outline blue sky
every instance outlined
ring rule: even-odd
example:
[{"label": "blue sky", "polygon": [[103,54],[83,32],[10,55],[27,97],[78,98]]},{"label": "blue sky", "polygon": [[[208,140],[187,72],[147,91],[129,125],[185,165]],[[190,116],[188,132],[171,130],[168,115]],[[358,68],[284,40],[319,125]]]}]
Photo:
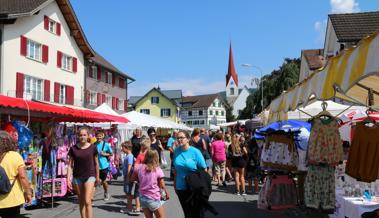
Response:
[{"label": "blue sky", "polygon": [[88,1],[70,0],[88,39],[93,48],[119,69],[136,79],[129,87],[129,95],[143,95],[153,87],[159,86],[163,89],[182,89],[184,95],[206,94],[224,91],[228,62],[229,44],[231,40],[234,56],[234,63],[239,76],[240,84],[250,86],[251,78],[260,76],[260,72],[254,68],[245,68],[240,65],[246,63],[259,66],[266,75],[281,65],[286,57],[292,58],[299,57],[302,49],[323,48],[327,14],[335,13],[374,11],[379,11],[379,0],[373,0],[232,0],[128,0]]}]

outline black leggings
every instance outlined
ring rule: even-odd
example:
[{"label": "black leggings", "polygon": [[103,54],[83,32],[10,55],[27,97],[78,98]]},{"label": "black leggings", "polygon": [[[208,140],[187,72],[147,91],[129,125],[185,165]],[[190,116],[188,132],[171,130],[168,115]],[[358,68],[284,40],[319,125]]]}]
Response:
[{"label": "black leggings", "polygon": [[187,190],[177,190],[177,195],[179,199],[181,205],[185,216],[185,218],[203,218],[204,216],[204,211],[203,207],[195,202],[193,206],[189,203],[187,201],[191,194],[191,192]]},{"label": "black leggings", "polygon": [[20,206],[16,206],[16,207],[5,208],[1,208],[0,211],[0,217],[3,218],[20,218]]}]

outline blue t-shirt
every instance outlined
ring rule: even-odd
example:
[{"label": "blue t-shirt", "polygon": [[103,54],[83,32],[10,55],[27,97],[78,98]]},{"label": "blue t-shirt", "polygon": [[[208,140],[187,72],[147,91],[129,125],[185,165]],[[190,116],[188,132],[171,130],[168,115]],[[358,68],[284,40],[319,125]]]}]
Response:
[{"label": "blue t-shirt", "polygon": [[[109,168],[110,164],[106,157],[102,156],[101,153],[102,151],[106,153],[113,153],[112,150],[111,146],[107,143],[102,141],[103,142],[97,143],[98,156],[99,162],[99,169],[101,170]],[[103,143],[105,143],[104,148],[105,149],[101,149],[103,148]]]},{"label": "blue t-shirt", "polygon": [[[130,172],[128,172],[128,166],[131,165],[133,166],[134,162],[134,157],[132,153],[131,153],[126,156],[125,157],[123,163],[123,174],[125,178]],[[132,169],[131,170],[132,172]]]},{"label": "blue t-shirt", "polygon": [[179,147],[175,149],[174,154],[174,164],[176,172],[176,189],[179,190],[186,190],[187,186],[185,180],[185,176],[190,173],[194,172],[198,169],[204,169],[206,168],[206,164],[203,156],[199,150],[191,146],[185,151],[184,151]]}]

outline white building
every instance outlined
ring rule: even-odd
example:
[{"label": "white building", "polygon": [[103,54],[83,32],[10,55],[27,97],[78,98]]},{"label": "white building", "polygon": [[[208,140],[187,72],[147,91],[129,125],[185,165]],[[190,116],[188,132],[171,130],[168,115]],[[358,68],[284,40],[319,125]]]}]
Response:
[{"label": "white building", "polygon": [[191,96],[183,97],[182,102],[181,114],[181,118],[182,122],[188,126],[195,128],[197,127],[200,128],[202,127],[209,128],[211,124],[214,125],[221,124],[226,122],[226,111],[224,103],[221,97],[217,94],[211,94],[209,95]]},{"label": "white building", "polygon": [[68,0],[55,0],[57,1],[45,0],[31,1],[27,4],[23,1],[15,0],[1,8],[0,9],[0,94],[15,97],[32,99],[42,101],[48,101],[79,106],[83,106],[84,102],[85,59],[91,57],[94,53],[86,39],[84,33]]},{"label": "white building", "polygon": [[241,112],[246,106],[246,101],[248,97],[251,93],[249,92],[252,91],[245,86],[241,88],[239,88],[239,84],[237,71],[235,69],[231,44],[230,46],[229,59],[228,68],[228,72],[226,76],[226,83],[225,92],[221,92],[219,93],[223,100],[228,103],[228,105],[232,107],[233,108],[232,113],[236,119],[238,117]]},{"label": "white building", "polygon": [[323,55],[323,49],[309,49],[307,50],[302,50],[301,55],[301,62],[299,78],[299,82],[303,81],[303,80],[309,76],[315,71],[321,68],[325,65],[326,62]]}]

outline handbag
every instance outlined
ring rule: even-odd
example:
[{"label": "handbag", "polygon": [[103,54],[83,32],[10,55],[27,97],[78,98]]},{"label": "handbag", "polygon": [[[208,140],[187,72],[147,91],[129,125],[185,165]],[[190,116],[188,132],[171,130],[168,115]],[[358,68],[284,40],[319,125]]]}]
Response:
[{"label": "handbag", "polygon": [[[17,179],[17,175],[11,185],[10,180],[6,173],[4,168],[1,165],[0,167],[0,194],[6,194],[10,193]],[[1,163],[6,154],[6,153],[1,157],[0,162]]]}]

